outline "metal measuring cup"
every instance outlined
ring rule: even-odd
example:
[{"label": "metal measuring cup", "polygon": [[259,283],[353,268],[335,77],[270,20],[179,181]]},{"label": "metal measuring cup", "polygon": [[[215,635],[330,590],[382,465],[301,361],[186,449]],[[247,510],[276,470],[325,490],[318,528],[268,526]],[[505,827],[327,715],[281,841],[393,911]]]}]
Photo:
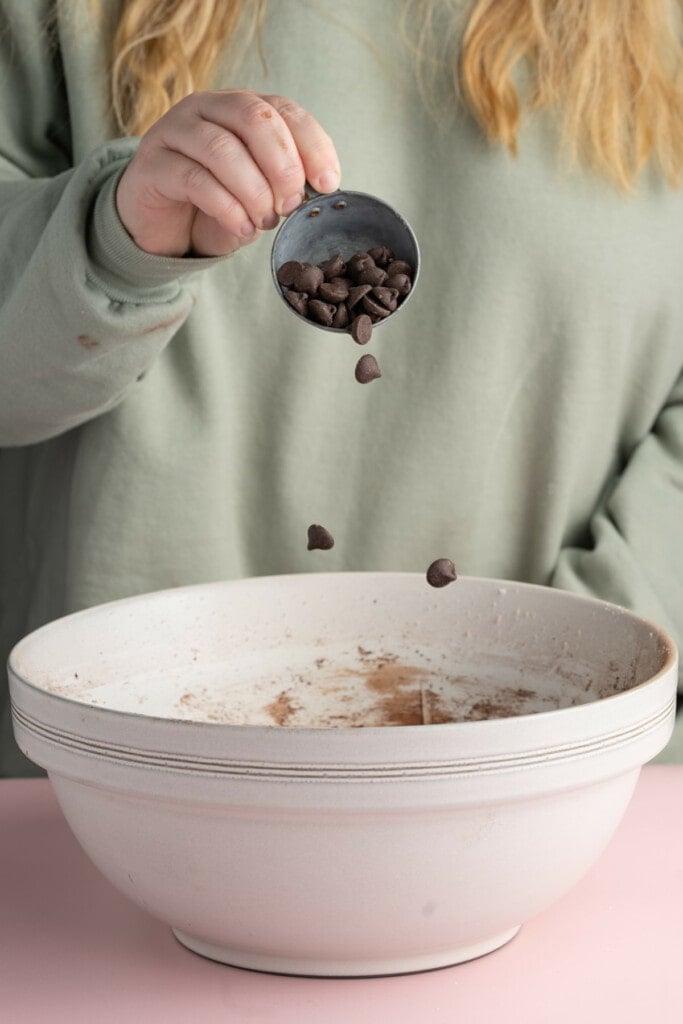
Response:
[{"label": "metal measuring cup", "polygon": [[364,252],[376,246],[386,246],[393,252],[396,259],[406,261],[413,269],[411,290],[393,312],[373,325],[373,332],[399,313],[413,294],[419,273],[420,253],[414,232],[408,223],[395,209],[376,197],[366,193],[342,190],[327,194],[318,193],[307,185],[305,201],[284,220],[274,238],[271,253],[271,271],[277,291],[289,312],[308,324],[335,333],[348,334],[348,329],[328,327],[308,319],[300,314],[285,300],[276,275],[279,268],[288,261],[305,262],[316,265],[339,254],[346,261],[355,253]]}]

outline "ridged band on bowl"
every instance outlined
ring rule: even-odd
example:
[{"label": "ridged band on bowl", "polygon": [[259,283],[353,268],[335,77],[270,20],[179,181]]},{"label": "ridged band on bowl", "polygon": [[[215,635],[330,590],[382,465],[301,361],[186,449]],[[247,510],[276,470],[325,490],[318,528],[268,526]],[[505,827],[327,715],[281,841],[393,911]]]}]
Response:
[{"label": "ridged band on bowl", "polygon": [[[13,704],[12,711],[15,727],[40,740],[64,749],[131,767],[138,766],[185,772],[233,777],[266,777],[274,779],[366,781],[370,779],[401,779],[495,773],[521,768],[573,760],[629,744],[658,730],[675,715],[676,700],[674,696],[667,704],[640,721],[578,742],[562,743],[505,755],[458,758],[437,761],[372,763],[287,763],[272,761],[180,755],[161,750],[142,749],[110,741],[101,741],[84,737],[31,716]],[[457,728],[459,722],[451,725],[426,727],[444,729]],[[213,730],[227,727],[201,723],[207,728]],[[249,726],[229,726],[228,729],[249,730]],[[466,723],[469,729],[476,723]]]}]

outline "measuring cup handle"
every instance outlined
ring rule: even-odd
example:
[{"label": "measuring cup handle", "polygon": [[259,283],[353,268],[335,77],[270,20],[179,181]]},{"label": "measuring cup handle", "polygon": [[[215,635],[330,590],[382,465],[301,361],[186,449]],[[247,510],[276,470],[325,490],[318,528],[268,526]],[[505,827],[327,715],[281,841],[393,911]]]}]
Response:
[{"label": "measuring cup handle", "polygon": [[311,200],[318,199],[322,194],[313,188],[307,180],[304,187],[304,202],[307,202]]},{"label": "measuring cup handle", "polygon": [[[306,181],[304,189],[305,195],[304,202],[313,201],[328,197],[335,194],[334,192],[330,193],[321,193],[312,187],[308,181]],[[335,192],[341,191],[338,188]]]}]

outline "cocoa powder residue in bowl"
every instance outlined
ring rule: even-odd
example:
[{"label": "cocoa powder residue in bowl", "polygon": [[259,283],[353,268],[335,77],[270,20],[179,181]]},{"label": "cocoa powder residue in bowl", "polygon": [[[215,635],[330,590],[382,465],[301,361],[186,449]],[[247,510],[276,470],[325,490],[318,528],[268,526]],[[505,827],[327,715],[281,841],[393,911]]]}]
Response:
[{"label": "cocoa powder residue in bowl", "polygon": [[282,726],[286,726],[294,714],[302,708],[292,700],[290,693],[286,691],[282,691],[265,709],[277,725]]},{"label": "cocoa powder residue in bowl", "polygon": [[536,692],[528,689],[522,688],[503,687],[498,689],[493,697],[477,701],[471,705],[468,713],[464,719],[466,721],[475,721],[513,717],[520,713],[524,701],[531,699],[537,696]]},{"label": "cocoa powder residue in bowl", "polygon": [[[443,670],[401,661],[399,655],[357,645],[358,662],[352,666],[335,668],[334,663],[323,657],[315,659],[315,672],[297,675],[297,685],[284,689],[263,708],[275,725],[321,728],[349,728],[426,725],[507,718],[553,708],[557,698],[520,685],[479,684],[469,675],[444,674]],[[307,706],[304,692],[327,701],[328,710],[317,712]],[[309,689],[299,691],[298,684]]]},{"label": "cocoa powder residue in bowl", "polygon": [[396,660],[392,661],[379,659],[374,669],[366,677],[364,682],[367,689],[378,695],[375,705],[375,711],[379,713],[380,724],[390,726],[431,724],[450,720],[450,716],[442,709],[440,696],[423,684],[426,677],[432,675],[428,670],[414,666],[400,664]]}]

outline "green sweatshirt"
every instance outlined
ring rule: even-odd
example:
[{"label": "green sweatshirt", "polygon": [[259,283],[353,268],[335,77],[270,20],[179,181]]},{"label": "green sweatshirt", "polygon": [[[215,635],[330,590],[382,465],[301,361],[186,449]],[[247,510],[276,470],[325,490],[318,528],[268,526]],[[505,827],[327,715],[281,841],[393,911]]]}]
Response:
[{"label": "green sweatshirt", "polygon": [[[521,132],[519,158],[489,144],[464,111],[440,133],[424,112],[391,1],[288,0],[269,5],[263,41],[267,68],[250,49],[237,76],[223,75],[218,83],[295,97],[318,118],[338,146],[344,187],[377,194],[411,222],[423,251],[420,281],[409,305],[370,342],[384,376],[364,386],[353,379],[359,349],[349,337],[330,335],[291,316],[274,290],[269,267],[272,233],[228,259],[165,259],[139,251],[116,217],[115,186],[137,143],[113,138],[104,77],[110,26],[59,24],[53,48],[41,26],[47,4],[41,0],[2,0],[0,51],[3,99],[0,120],[0,658],[26,632],[55,617],[100,602],[176,585],[252,575],[329,570],[424,570],[435,557],[450,557],[460,573],[531,581],[600,596],[646,615],[683,637],[683,198],[650,174],[633,198],[590,174],[561,167],[553,119],[538,116]],[[3,680],[0,775],[43,774],[15,748]],[[313,521],[327,526],[337,541],[332,551],[306,551],[306,530]],[[101,4],[113,19],[117,4]]]}]

